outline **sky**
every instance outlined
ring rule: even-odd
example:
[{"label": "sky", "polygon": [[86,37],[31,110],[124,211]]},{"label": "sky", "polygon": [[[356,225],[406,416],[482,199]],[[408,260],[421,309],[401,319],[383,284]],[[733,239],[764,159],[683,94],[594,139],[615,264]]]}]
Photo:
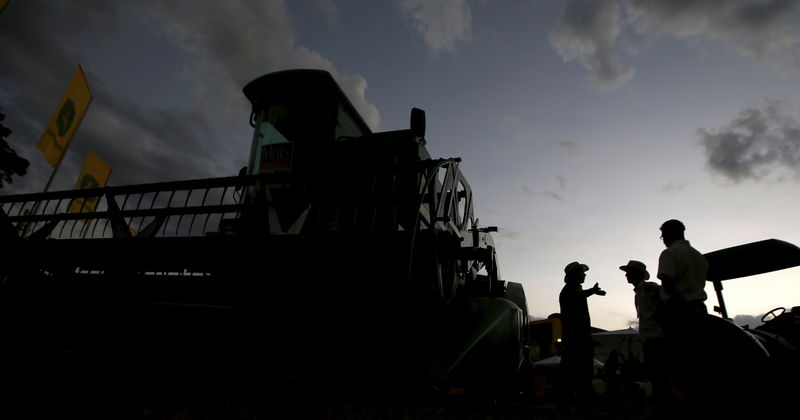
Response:
[{"label": "sky", "polygon": [[[109,183],[115,185],[236,175],[247,162],[251,137],[248,103],[241,90],[246,83],[268,72],[296,67],[329,70],[374,131],[407,129],[412,106],[427,111],[427,148],[434,157],[462,157],[461,169],[474,191],[475,215],[483,226],[497,226],[496,242],[502,278],[524,284],[530,313],[541,318],[557,312],[565,265],[574,260],[589,265],[585,288],[597,282],[608,294],[588,299],[594,326],[609,330],[625,328],[636,321],[632,290],[619,267],[632,258],[644,262],[654,278],[662,245],[658,227],[669,218],[684,221],[687,239],[702,253],[772,237],[800,245],[800,57],[800,2],[789,0],[566,0],[431,0],[339,1],[333,0],[123,1],[12,0],[0,17],[0,106],[13,133],[7,140],[31,165],[28,174],[2,189],[4,194],[42,191],[51,172],[36,144],[78,64],[84,69],[94,97],[50,190],[72,189],[88,148],[114,169]],[[728,313],[746,323],[776,307],[800,305],[800,267],[723,283]],[[709,284],[709,308],[718,303]]]}]

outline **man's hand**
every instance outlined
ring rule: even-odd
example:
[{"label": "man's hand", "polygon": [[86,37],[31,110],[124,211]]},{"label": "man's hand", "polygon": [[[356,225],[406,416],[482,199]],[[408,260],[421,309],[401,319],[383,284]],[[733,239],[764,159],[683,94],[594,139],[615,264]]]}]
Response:
[{"label": "man's hand", "polygon": [[603,290],[599,288],[599,283],[595,283],[595,284],[591,289],[594,294],[602,296],[606,295],[606,292]]}]

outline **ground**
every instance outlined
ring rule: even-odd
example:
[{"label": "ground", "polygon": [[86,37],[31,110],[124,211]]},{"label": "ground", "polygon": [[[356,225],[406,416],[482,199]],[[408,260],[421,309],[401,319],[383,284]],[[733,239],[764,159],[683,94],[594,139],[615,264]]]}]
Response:
[{"label": "ground", "polygon": [[449,395],[435,394],[400,395],[397,391],[374,388],[366,390],[353,386],[300,378],[269,378],[260,383],[240,384],[219,384],[213,387],[188,384],[168,383],[118,386],[102,378],[69,384],[55,382],[32,384],[28,381],[10,383],[7,375],[4,382],[4,401],[0,414],[2,418],[155,419],[367,419],[573,419],[588,418],[611,419],[632,419],[645,418],[650,412],[647,406],[631,407],[612,407],[599,402],[588,412],[582,412],[573,407],[559,407],[554,401],[542,398],[536,399],[522,395],[512,397],[494,398],[476,397],[456,391]]}]

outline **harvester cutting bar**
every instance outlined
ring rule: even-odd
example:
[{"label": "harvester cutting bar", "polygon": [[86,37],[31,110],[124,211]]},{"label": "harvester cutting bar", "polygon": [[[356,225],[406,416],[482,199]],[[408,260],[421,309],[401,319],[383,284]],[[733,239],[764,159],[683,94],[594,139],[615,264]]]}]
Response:
[{"label": "harvester cutting bar", "polygon": [[[204,236],[210,226],[215,233],[221,220],[228,218],[237,218],[243,207],[242,191],[260,179],[265,182],[281,182],[281,175],[250,175],[230,177],[181,181],[27,194],[0,197],[0,207],[19,236],[27,237],[45,228],[50,231],[49,237],[57,239],[98,238],[108,238],[113,236],[111,219],[119,215],[133,235],[145,228],[159,217],[164,219],[157,236]],[[109,199],[114,202],[109,209]]]}]

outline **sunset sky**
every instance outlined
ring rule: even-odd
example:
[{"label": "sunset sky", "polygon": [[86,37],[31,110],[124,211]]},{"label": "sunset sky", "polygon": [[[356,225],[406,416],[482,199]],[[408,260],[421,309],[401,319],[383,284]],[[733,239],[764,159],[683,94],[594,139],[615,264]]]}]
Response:
[{"label": "sunset sky", "polygon": [[[249,104],[240,89],[251,80],[268,72],[293,68],[318,68],[331,72],[374,131],[406,129],[412,106],[426,110],[428,149],[433,157],[462,157],[461,168],[473,189],[477,216],[483,226],[496,226],[501,276],[524,285],[531,314],[541,318],[558,311],[558,294],[563,284],[563,267],[573,260],[590,265],[585,288],[598,282],[609,294],[589,298],[593,325],[605,329],[626,328],[635,318],[632,290],[618,267],[631,259],[643,260],[654,277],[662,245],[658,228],[668,218],[683,220],[687,238],[701,253],[771,237],[800,245],[800,2],[780,0],[705,1],[635,0],[580,1],[400,0],[383,1],[281,0],[72,1],[12,0],[0,17],[0,106],[13,133],[8,142],[31,163],[29,174],[3,189],[4,194],[41,191],[52,171],[35,145],[79,63],[95,96],[50,190],[73,188],[87,149],[91,149],[113,168],[112,185],[235,175],[247,163],[250,139]],[[759,316],[775,307],[800,305],[800,267],[724,283],[729,314]],[[717,303],[709,286],[709,308]]]}]

